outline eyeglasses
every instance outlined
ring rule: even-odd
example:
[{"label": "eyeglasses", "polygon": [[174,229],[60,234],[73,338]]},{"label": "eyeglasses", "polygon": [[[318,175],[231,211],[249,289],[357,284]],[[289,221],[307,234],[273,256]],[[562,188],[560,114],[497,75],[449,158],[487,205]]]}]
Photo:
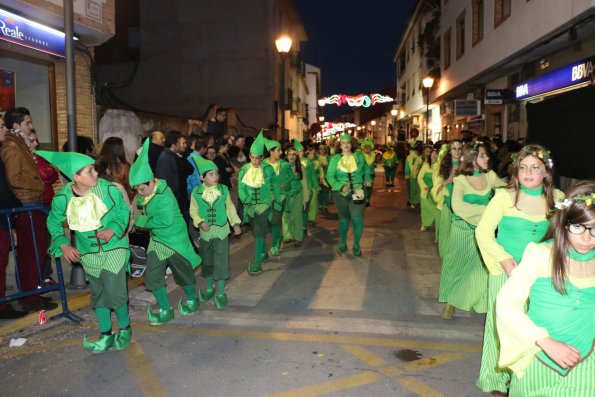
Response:
[{"label": "eyeglasses", "polygon": [[591,236],[595,238],[595,226],[593,226],[589,227],[582,224],[570,224],[570,222],[567,226],[567,230],[571,233],[577,235],[581,235],[586,231],[588,230]]},{"label": "eyeglasses", "polygon": [[544,171],[544,167],[534,164],[530,166],[524,165],[520,165],[519,168],[519,173],[529,173],[534,174],[541,173]]}]

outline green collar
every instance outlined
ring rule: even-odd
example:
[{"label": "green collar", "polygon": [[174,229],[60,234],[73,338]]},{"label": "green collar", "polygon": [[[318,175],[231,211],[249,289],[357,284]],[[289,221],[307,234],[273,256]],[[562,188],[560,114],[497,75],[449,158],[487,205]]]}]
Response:
[{"label": "green collar", "polygon": [[531,189],[527,188],[521,185],[520,188],[520,190],[524,192],[526,194],[532,196],[541,196],[543,192],[543,186],[537,187],[539,188]]},{"label": "green collar", "polygon": [[584,254],[582,254],[577,251],[573,249],[569,249],[568,251],[569,257],[573,260],[581,262],[586,262],[591,260],[595,258],[595,250],[591,250],[588,252]]},{"label": "green collar", "polygon": [[452,161],[452,165],[456,167],[458,167],[460,165],[460,161]]},{"label": "green collar", "polygon": [[483,173],[481,171],[475,170],[474,169],[473,176],[477,177],[482,175]]}]

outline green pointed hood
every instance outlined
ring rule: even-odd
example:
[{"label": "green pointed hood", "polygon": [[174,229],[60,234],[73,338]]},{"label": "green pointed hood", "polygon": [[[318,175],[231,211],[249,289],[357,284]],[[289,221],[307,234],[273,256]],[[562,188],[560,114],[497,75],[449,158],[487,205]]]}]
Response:
[{"label": "green pointed hood", "polygon": [[298,151],[304,151],[304,148],[300,141],[296,140],[294,140],[294,148]]},{"label": "green pointed hood", "polygon": [[374,144],[373,140],[369,138],[365,138],[364,140],[360,142],[360,147],[361,145],[362,149],[367,146],[372,147],[370,148],[374,149]]},{"label": "green pointed hood", "polygon": [[339,140],[341,141],[346,140],[351,141],[352,139],[352,137],[348,134],[344,134],[340,136]]},{"label": "green pointed hood", "polygon": [[144,143],[136,161],[132,164],[129,175],[129,182],[132,187],[145,183],[150,182],[154,177],[153,173],[150,167],[148,159],[148,155],[150,140],[151,139],[147,138]]},{"label": "green pointed hood", "polygon": [[265,146],[268,151],[270,151],[275,148],[281,146],[281,145],[278,141],[265,138]]},{"label": "green pointed hood", "polygon": [[265,140],[261,129],[258,136],[256,138],[252,144],[250,148],[250,153],[256,156],[262,156],[264,152],[264,148]]},{"label": "green pointed hood", "polygon": [[72,180],[74,175],[83,168],[87,166],[96,163],[94,159],[86,155],[74,152],[57,152],[38,150],[33,152],[58,168],[64,175]]},{"label": "green pointed hood", "polygon": [[191,154],[191,155],[193,159],[197,166],[200,175],[204,175],[207,172],[213,170],[218,170],[218,168],[216,164],[212,161],[201,157],[194,153]]}]

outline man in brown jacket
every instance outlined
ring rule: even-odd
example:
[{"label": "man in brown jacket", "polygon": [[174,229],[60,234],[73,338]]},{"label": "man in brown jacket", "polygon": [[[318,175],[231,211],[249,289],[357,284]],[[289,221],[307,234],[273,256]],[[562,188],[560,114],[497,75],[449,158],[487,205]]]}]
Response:
[{"label": "man in brown jacket", "polygon": [[[9,109],[3,118],[9,131],[2,145],[0,154],[5,166],[7,180],[13,193],[22,203],[24,207],[42,206],[44,187],[41,179],[37,172],[37,167],[30,148],[30,136],[33,125],[29,111],[24,107]],[[49,243],[46,230],[46,216],[38,211],[32,211],[32,218],[33,228],[27,213],[21,213],[15,217],[15,225],[18,246],[16,255],[19,268],[19,278],[22,291],[36,290],[42,282],[37,264],[35,250],[40,266],[44,263]],[[38,311],[56,308],[57,304],[39,296],[33,296],[24,299],[23,306],[26,310]]]}]

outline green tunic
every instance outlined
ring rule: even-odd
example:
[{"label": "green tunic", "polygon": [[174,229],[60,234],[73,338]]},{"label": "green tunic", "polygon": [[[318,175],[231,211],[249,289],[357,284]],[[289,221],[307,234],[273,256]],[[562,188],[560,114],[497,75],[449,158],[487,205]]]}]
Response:
[{"label": "green tunic", "polygon": [[[246,163],[239,172],[238,179],[239,186],[238,189],[239,199],[243,204],[245,217],[252,217],[256,214],[260,215],[268,209],[272,207],[276,210],[281,208],[282,203],[280,190],[276,182],[276,177],[275,172],[271,166],[263,163],[259,167],[255,167],[250,163]],[[249,171],[255,168],[261,168],[263,183],[260,187],[254,187],[247,184],[243,179]]]},{"label": "green tunic", "polygon": [[[345,197],[351,194],[351,189],[345,193],[341,191],[344,186],[349,186],[349,174],[336,167],[343,156],[342,154],[336,154],[330,159],[327,175],[327,180],[332,189],[337,191]],[[352,184],[354,189],[361,189],[364,182],[372,182],[372,174],[369,166],[365,160],[363,154],[359,152],[355,152],[353,155],[357,164],[357,168],[351,175]]]}]

